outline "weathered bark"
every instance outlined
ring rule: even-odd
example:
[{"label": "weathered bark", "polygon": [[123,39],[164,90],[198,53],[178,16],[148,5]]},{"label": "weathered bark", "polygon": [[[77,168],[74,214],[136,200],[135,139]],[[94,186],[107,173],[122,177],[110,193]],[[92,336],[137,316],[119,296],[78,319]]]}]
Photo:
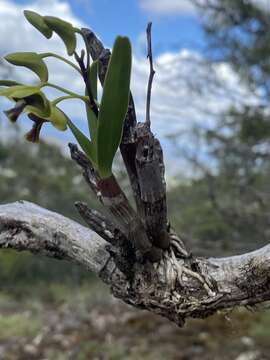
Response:
[{"label": "weathered bark", "polygon": [[[81,167],[85,180],[103,206],[105,211],[108,215],[109,222],[111,222],[127,241],[129,241],[134,249],[137,258],[146,258],[151,259],[154,261],[160,260],[162,255],[161,250],[152,245],[149,239],[142,219],[131,206],[127,198],[113,175],[105,179],[101,179],[92,166],[88,158],[82,152],[78,150],[77,146],[73,144],[69,144],[72,159]],[[81,207],[80,215],[85,219],[84,212]]]},{"label": "weathered bark", "polygon": [[71,220],[66,218],[59,214],[47,210],[28,202],[20,201],[12,204],[0,205],[0,248],[12,248],[19,251],[28,250],[34,253],[40,253],[55,258],[75,261],[92,271],[98,273],[106,262],[108,255],[105,249],[105,241],[86,228]]},{"label": "weathered bark", "polygon": [[[151,131],[149,120],[144,123],[137,123],[136,114],[132,93],[130,93],[130,99],[128,109],[124,123],[123,134],[120,146],[120,150],[129,178],[138,212],[147,229],[148,236],[154,247],[151,252],[150,257],[154,259],[161,258],[160,253],[156,248],[167,248],[169,245],[169,238],[167,230],[167,216],[166,193],[166,187],[164,177],[164,165],[162,151],[159,141],[155,138]],[[99,78],[102,85],[103,85],[110,57],[110,50],[104,48],[102,43],[90,29],[83,28],[82,31],[87,41],[92,59],[99,61]],[[150,83],[150,88],[148,92],[148,105],[150,105],[150,99],[151,85],[154,73],[153,69],[151,49],[148,49],[148,55],[150,58],[150,64],[151,72],[149,81]],[[148,108],[147,113],[148,118],[150,109]],[[148,32],[148,41],[151,39]]]},{"label": "weathered bark", "polygon": [[[153,68],[150,43],[148,50],[151,71],[148,89],[148,103],[145,123],[137,122],[134,102],[131,94],[128,110],[126,116],[120,149],[130,181],[136,205],[134,210],[114,175],[102,180],[88,158],[73,144],[69,144],[72,159],[77,163],[90,189],[95,195],[102,205],[102,213],[88,208],[87,204],[79,202],[75,204],[80,214],[92,231],[60,215],[26,202],[20,202],[0,206],[0,248],[12,248],[20,251],[25,250],[75,262],[96,273],[110,286],[113,294],[127,303],[140,308],[149,310],[166,317],[182,326],[186,318],[191,317],[203,318],[218,310],[239,305],[253,305],[270,299],[270,245],[252,253],[234,257],[218,259],[210,258],[196,258],[190,254],[185,245],[170,227],[167,218],[166,187],[164,177],[165,171],[160,143],[151,132],[150,123],[150,95],[153,76]],[[110,51],[106,49],[92,31],[82,28],[92,59],[99,61],[99,78],[103,85],[110,56]],[[86,68],[83,59],[76,54],[76,58],[84,75]],[[88,93],[91,103],[92,97],[89,89]],[[148,27],[148,42],[150,35],[150,27]]]},{"label": "weathered bark", "polygon": [[[220,309],[229,308],[239,305],[251,306],[265,301],[270,300],[270,244],[256,251],[243,255],[224,258],[179,258],[176,246],[171,245],[165,253],[162,261],[154,265],[150,263],[136,265],[133,278],[128,279],[124,273],[120,271],[116,263],[114,255],[107,246],[106,241],[89,229],[71,220],[33,204],[26,202],[17,202],[12,204],[0,205],[0,248],[12,248],[19,251],[25,250],[75,262],[96,273],[110,286],[113,294],[128,303],[137,307],[149,310],[166,317],[178,324],[183,325],[185,319],[189,317],[203,318]],[[106,234],[111,237],[112,233]]]}]

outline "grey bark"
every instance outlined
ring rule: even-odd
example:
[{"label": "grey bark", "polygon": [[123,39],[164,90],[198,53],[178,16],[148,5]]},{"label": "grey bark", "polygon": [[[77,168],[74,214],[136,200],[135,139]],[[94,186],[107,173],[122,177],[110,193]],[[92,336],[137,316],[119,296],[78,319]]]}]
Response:
[{"label": "grey bark", "polygon": [[[167,216],[166,193],[166,187],[164,177],[164,166],[162,150],[158,140],[153,135],[150,128],[150,118],[144,123],[137,123],[136,114],[132,93],[130,93],[130,99],[127,114],[125,120],[122,139],[120,146],[121,153],[130,181],[138,212],[148,231],[148,235],[154,247],[151,252],[150,257],[154,259],[160,258],[160,252],[155,248],[167,248],[169,244],[169,238],[167,232]],[[102,85],[103,85],[110,57],[110,50],[104,48],[103,44],[91,30],[83,28],[82,31],[87,41],[92,59],[99,61],[99,78]],[[148,56],[150,60],[150,67],[151,71],[149,80],[147,100],[148,107],[146,117],[149,117],[150,107],[150,100],[151,86],[154,74],[152,61],[151,40],[149,25],[148,24],[147,37],[149,45],[148,52]]]},{"label": "grey bark", "polygon": [[[77,163],[90,189],[102,204],[102,213],[88,208],[87,204],[79,202],[75,204],[80,214],[91,230],[60,215],[26,202],[20,202],[0,206],[0,248],[12,248],[20,251],[25,250],[75,262],[98,274],[103,281],[109,285],[113,294],[127,303],[139,308],[146,309],[166,317],[181,326],[188,317],[203,318],[221,309],[242,305],[252,305],[270,300],[270,245],[250,254],[220,259],[212,258],[197,258],[191,255],[183,242],[172,229],[167,220],[166,186],[164,178],[165,171],[160,143],[151,132],[149,111],[150,101],[148,108],[148,120],[144,123],[137,123],[134,103],[131,95],[125,121],[120,149],[130,181],[136,205],[134,210],[114,175],[102,180],[88,158],[73,144],[69,144],[72,159]],[[106,49],[92,31],[82,28],[92,59],[98,60],[100,82],[103,84],[111,52]],[[84,76],[85,83],[86,68],[82,56],[75,55]],[[150,57],[151,76],[153,76],[152,58]],[[150,98],[151,85],[149,86],[148,99]],[[91,93],[88,89],[88,93],[91,102]]]},{"label": "grey bark", "polygon": [[146,309],[167,317],[179,325],[183,325],[185,319],[189,317],[205,317],[220,309],[229,308],[239,305],[254,305],[270,300],[270,244],[254,252],[237,256],[222,258],[182,258],[178,256],[177,246],[172,239],[170,248],[165,251],[163,260],[155,264],[147,263],[142,266],[138,263],[132,279],[128,279],[124,272],[120,271],[115,258],[105,240],[87,228],[67,218],[28,202],[22,202],[0,205],[0,248],[12,248],[20,251],[25,250],[75,262],[99,275],[111,288],[113,294],[129,304],[141,308]]}]

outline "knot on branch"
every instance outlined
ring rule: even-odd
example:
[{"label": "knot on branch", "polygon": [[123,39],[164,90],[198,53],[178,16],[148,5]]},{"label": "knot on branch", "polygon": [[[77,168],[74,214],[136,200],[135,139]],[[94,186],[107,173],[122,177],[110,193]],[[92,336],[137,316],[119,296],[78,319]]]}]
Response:
[{"label": "knot on branch", "polygon": [[[152,82],[154,74],[151,44],[151,24],[147,27],[148,55],[150,63],[150,75],[148,85],[147,107],[145,123],[137,123],[132,94],[130,94],[128,109],[124,122],[123,133],[120,149],[129,178],[135,201],[136,209],[132,205],[119,185],[114,175],[101,179],[99,175],[85,155],[74,145],[70,145],[71,156],[81,168],[86,181],[102,205],[102,212],[90,209],[84,203],[76,203],[77,209],[90,228],[100,235],[107,243],[106,247],[109,257],[99,274],[105,282],[111,285],[111,289],[114,295],[128,303],[140,308],[147,309],[170,319],[181,326],[187,316],[204,317],[221,308],[224,294],[218,287],[208,267],[202,260],[194,259],[188,252],[184,244],[168,225],[165,174],[165,169],[161,144],[151,131],[150,110],[150,102]],[[93,60],[98,60],[99,81],[103,85],[110,57],[110,51],[104,47],[100,41],[91,30],[81,29],[88,43],[88,49]]]},{"label": "knot on branch", "polygon": [[[132,244],[137,260],[147,259],[153,262],[159,261],[162,257],[163,250],[168,249],[170,242],[167,226],[166,184],[164,178],[164,166],[162,150],[159,142],[151,132],[150,113],[150,107],[151,87],[154,74],[151,44],[151,23],[147,28],[148,56],[150,63],[150,76],[148,84],[148,93],[146,122],[137,124],[136,115],[132,94],[130,93],[128,108],[124,123],[120,149],[131,185],[136,205],[136,211],[131,205],[114,176],[101,180],[99,176],[84,159],[84,155],[79,152],[74,145],[70,145],[71,155],[83,170],[83,175],[103,206],[106,217]],[[91,30],[83,28],[81,30],[86,40],[89,52],[93,60],[98,60],[98,73],[101,84],[103,86],[110,58],[110,51],[104,47],[102,43]]]},{"label": "knot on branch", "polygon": [[114,296],[119,298],[127,303],[139,308],[151,311],[155,313],[166,317],[183,327],[186,316],[202,317],[215,311],[210,305],[215,304],[222,298],[213,279],[203,273],[202,269],[194,264],[192,256],[183,257],[182,241],[174,236],[174,240],[171,244],[170,248],[164,252],[163,258],[157,263],[153,264],[148,262],[142,266],[138,262],[134,264],[134,270],[132,278],[128,279],[118,266],[113,253],[111,259],[101,273],[102,279],[111,286],[111,290]]}]

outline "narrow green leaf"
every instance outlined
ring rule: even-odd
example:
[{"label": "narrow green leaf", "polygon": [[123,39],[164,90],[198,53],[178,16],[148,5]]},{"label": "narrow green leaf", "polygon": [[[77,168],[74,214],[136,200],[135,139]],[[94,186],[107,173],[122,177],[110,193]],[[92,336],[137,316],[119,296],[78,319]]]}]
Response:
[{"label": "narrow green leaf", "polygon": [[131,47],[129,39],[126,37],[117,37],[114,44],[104,83],[103,92],[98,119],[97,144],[97,156],[99,173],[101,177],[108,177],[111,175],[113,159],[121,140],[124,121],[128,106],[130,89],[131,60]]},{"label": "narrow green leaf", "polygon": [[31,70],[36,73],[42,82],[46,82],[48,79],[48,71],[47,67],[45,63],[42,59],[40,55],[34,52],[19,52],[15,53],[12,53],[5,56],[5,60],[14,65],[21,66],[23,66]]},{"label": "narrow green leaf", "polygon": [[51,108],[51,113],[49,117],[45,119],[51,120],[50,121],[54,127],[61,131],[65,131],[67,128],[68,118],[64,112],[60,109],[57,107],[52,105]]},{"label": "narrow green leaf", "polygon": [[7,88],[0,90],[0,96],[5,96],[10,99],[16,102],[20,99],[23,99],[25,102],[25,111],[30,113],[34,113],[36,115],[40,117],[46,117],[50,116],[51,111],[50,104],[44,93],[40,89],[40,88],[36,86],[17,85],[11,86]]},{"label": "narrow green leaf", "polygon": [[0,86],[6,86],[8,87],[17,85],[21,85],[21,84],[15,81],[9,80],[0,80]]},{"label": "narrow green leaf", "polygon": [[78,129],[72,121],[68,118],[67,120],[67,124],[71,131],[78,142],[82,149],[89,158],[91,161],[93,166],[95,167],[96,165],[96,150],[91,141]]},{"label": "narrow green leaf", "polygon": [[24,10],[24,14],[29,23],[32,25],[39,31],[48,39],[52,37],[53,32],[47,25],[44,20],[43,16],[42,16],[37,13],[33,11],[28,10]]},{"label": "narrow green leaf", "polygon": [[76,47],[76,39],[75,30],[71,23],[65,21],[56,17],[50,16],[46,16],[45,15],[44,20],[48,27],[56,33],[57,33],[60,38],[61,38],[65,45],[66,46],[68,55],[73,55]]},{"label": "narrow green leaf", "polygon": [[24,98],[34,94],[40,92],[40,88],[36,86],[18,85],[14,85],[16,86],[11,86],[7,88],[0,90],[0,96],[5,96],[9,98]]},{"label": "narrow green leaf", "polygon": [[97,138],[97,125],[98,121],[96,116],[94,112],[92,110],[88,104],[86,104],[86,112],[88,121],[88,125],[90,136],[94,146],[96,146]]}]

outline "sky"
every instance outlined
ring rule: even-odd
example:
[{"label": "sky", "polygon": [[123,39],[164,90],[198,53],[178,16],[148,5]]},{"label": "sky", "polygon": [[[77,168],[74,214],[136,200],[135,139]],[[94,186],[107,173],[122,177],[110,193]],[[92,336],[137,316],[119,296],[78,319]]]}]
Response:
[{"label": "sky", "polygon": [[[175,169],[181,166],[181,161],[168,140],[168,136],[180,133],[179,141],[185,145],[190,145],[185,135],[193,125],[211,126],[213,119],[230,105],[244,98],[249,102],[252,98],[228,64],[224,63],[213,65],[210,69],[205,60],[206,39],[200,21],[200,16],[189,0],[33,0],[0,0],[0,57],[8,53],[20,51],[54,52],[66,57],[65,49],[61,40],[54,35],[52,39],[48,40],[32,27],[23,17],[23,9],[30,9],[36,11],[42,15],[50,15],[57,16],[77,26],[89,27],[96,33],[107,47],[111,48],[117,35],[127,35],[132,42],[133,52],[132,81],[131,88],[135,99],[138,121],[145,121],[145,104],[149,67],[146,57],[146,46],[145,31],[148,21],[153,21],[152,34],[155,75],[153,87],[151,113],[153,132],[160,138],[165,150],[165,160],[168,168]],[[50,71],[50,82],[63,86],[79,93],[84,93],[83,84],[71,68],[56,60],[47,60]],[[69,103],[65,102],[60,107],[86,132],[86,124],[83,105],[75,101]],[[72,139],[70,132],[61,133],[49,126],[42,134],[53,139],[60,139],[63,145]],[[36,81],[35,76],[23,69],[13,70],[12,77],[18,80],[30,83]],[[0,101],[0,111],[11,106],[5,101]],[[57,93],[49,92],[47,96],[53,98]],[[265,0],[255,0],[265,7]],[[229,92],[232,96],[227,99],[224,92]],[[2,116],[0,122],[7,121]],[[23,127],[27,123],[24,118]],[[4,131],[4,124],[0,130]]]},{"label": "sky", "polygon": [[[154,22],[155,30],[155,50],[159,53],[168,49],[184,47],[195,48],[195,43],[200,43],[202,36],[201,28],[194,14],[194,8],[190,5],[190,1],[180,0],[116,0],[72,0],[57,2],[69,5],[71,13],[100,35],[102,39],[108,46],[113,44],[114,38],[120,34],[124,34],[130,38],[132,42],[136,45],[144,32],[148,21]],[[29,1],[19,0],[17,4],[29,6]],[[49,12],[50,0],[46,2]],[[41,4],[43,1],[36,1],[31,3]],[[53,0],[52,3],[57,3]]]}]

